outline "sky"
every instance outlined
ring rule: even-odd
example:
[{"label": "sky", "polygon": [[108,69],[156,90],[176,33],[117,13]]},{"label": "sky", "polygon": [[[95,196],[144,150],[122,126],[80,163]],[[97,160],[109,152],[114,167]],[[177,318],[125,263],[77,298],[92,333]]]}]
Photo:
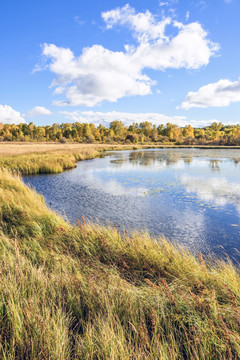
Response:
[{"label": "sky", "polygon": [[240,0],[133,0],[128,2],[119,0],[107,0],[103,2],[94,0],[1,0],[0,5],[0,123],[10,123],[33,122],[38,125],[77,121],[108,125],[112,120],[121,120],[126,125],[136,122],[149,121],[157,125],[171,122],[181,126],[188,124],[197,127],[206,126],[215,121],[230,124],[240,123],[240,50],[239,42],[240,34]]}]

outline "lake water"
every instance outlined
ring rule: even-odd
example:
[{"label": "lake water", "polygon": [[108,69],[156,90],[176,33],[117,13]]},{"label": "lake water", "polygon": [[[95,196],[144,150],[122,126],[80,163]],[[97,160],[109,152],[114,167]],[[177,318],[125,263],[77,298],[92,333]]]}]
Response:
[{"label": "lake water", "polygon": [[150,150],[121,151],[109,153],[103,158],[79,162],[77,168],[57,175],[42,175],[27,177],[23,180],[45,196],[47,204],[74,223],[83,216],[91,221],[111,224],[117,226],[120,230],[147,229],[151,235],[158,236],[162,234],[171,240],[185,245],[195,253],[200,251],[205,254],[213,254],[223,257],[227,254],[235,261],[240,261],[240,150],[221,149],[214,150],[192,149],[156,149]]}]

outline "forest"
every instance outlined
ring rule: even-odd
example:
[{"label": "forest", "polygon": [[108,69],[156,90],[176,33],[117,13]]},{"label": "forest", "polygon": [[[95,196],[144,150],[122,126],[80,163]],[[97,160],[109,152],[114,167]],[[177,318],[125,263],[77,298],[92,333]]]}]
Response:
[{"label": "forest", "polygon": [[101,143],[112,144],[116,143],[125,144],[141,144],[148,143],[165,144],[188,145],[240,145],[240,125],[225,125],[221,123],[214,122],[209,126],[201,128],[193,128],[190,124],[183,127],[171,123],[163,124],[156,126],[147,121],[139,123],[134,123],[125,127],[122,121],[112,121],[108,127],[101,125],[96,126],[92,123],[64,123],[60,124],[56,123],[52,125],[38,126],[32,123],[22,123],[17,125],[13,124],[4,124],[0,123],[0,141],[45,142],[58,142],[63,143],[67,142],[86,143]]}]

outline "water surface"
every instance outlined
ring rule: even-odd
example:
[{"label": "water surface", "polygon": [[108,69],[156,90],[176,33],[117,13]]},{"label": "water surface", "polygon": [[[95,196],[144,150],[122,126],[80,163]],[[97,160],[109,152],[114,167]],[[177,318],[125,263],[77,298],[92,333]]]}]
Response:
[{"label": "water surface", "polygon": [[46,201],[52,208],[65,216],[73,223],[82,216],[89,220],[112,224],[118,226],[120,230],[147,229],[151,235],[158,236],[162,234],[172,240],[188,246],[191,251],[217,255],[222,257],[226,254],[236,261],[240,261],[240,150],[221,149],[214,150],[192,149],[156,149],[150,150],[121,151],[109,153],[103,158],[79,162],[77,168],[57,175],[42,175],[27,177],[23,180],[45,196]]}]

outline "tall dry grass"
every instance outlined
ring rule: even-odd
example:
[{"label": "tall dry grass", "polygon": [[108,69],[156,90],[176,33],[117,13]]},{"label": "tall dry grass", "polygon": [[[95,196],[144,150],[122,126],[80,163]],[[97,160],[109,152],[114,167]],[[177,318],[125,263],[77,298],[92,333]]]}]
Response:
[{"label": "tall dry grass", "polygon": [[84,219],[74,227],[67,223],[59,216],[47,208],[42,197],[24,185],[20,178],[2,169],[0,173],[0,272],[1,276],[0,289],[0,358],[9,360],[18,359],[92,359],[232,359],[240,359],[240,281],[239,270],[230,263],[220,262],[207,265],[200,254],[198,260],[185,250],[175,247],[164,239],[151,239],[147,233],[137,233],[123,238],[115,228],[98,226],[85,223]]},{"label": "tall dry grass", "polygon": [[76,167],[78,161],[92,159],[101,156],[102,152],[108,150],[135,149],[134,146],[112,146],[92,145],[79,145],[73,146],[76,144],[68,145],[63,145],[45,144],[46,146],[39,147],[39,145],[35,146],[31,145],[26,146],[22,145],[14,146],[6,152],[4,152],[4,146],[0,146],[0,156],[2,149],[2,155],[0,158],[0,168],[5,168],[16,171],[24,175],[31,175],[47,173],[58,173]]},{"label": "tall dry grass", "polygon": [[[97,144],[99,143],[91,144],[69,143],[60,144],[62,143],[50,142],[46,143],[42,142],[0,142],[0,157],[7,156],[16,156],[26,154],[37,153],[57,151],[62,152],[80,152],[81,150],[92,149],[92,148],[97,149],[95,150],[104,148],[105,149],[110,148],[114,145],[108,144]],[[118,146],[117,144],[113,146]]]},{"label": "tall dry grass", "polygon": [[[194,148],[194,146],[158,145],[149,144],[141,145],[130,145],[108,144],[78,144],[34,143],[23,144],[25,143],[12,144],[0,143],[0,168],[5,168],[17,171],[24,175],[31,175],[47,173],[57,173],[76,167],[78,161],[90,159],[101,156],[105,151],[124,150],[131,150],[155,148]],[[211,149],[226,148],[226,147],[212,146],[198,146],[198,148],[207,149]],[[236,149],[238,147],[228,147]]]},{"label": "tall dry grass", "polygon": [[[35,147],[32,145],[25,146],[23,145],[19,145],[21,149],[17,146],[13,146],[9,151],[10,156],[3,150],[2,156],[0,158],[0,168],[4,168],[16,171],[23,175],[33,175],[47,173],[59,173],[72,168],[76,167],[78,161],[92,159],[101,156],[104,151],[123,150],[131,150],[143,148],[149,148],[149,146],[143,146],[115,145],[106,145],[96,144],[92,145],[60,144],[56,145],[52,144],[45,144],[40,151],[39,144]],[[0,155],[1,155],[1,150],[5,147],[0,145]]]},{"label": "tall dry grass", "polygon": [[0,167],[5,168],[19,172],[23,175],[31,175],[47,173],[59,173],[65,170],[70,169],[76,167],[78,161],[92,159],[101,155],[102,149],[97,150],[93,147],[88,147],[86,148],[82,147],[80,151],[74,151],[69,149],[68,151],[51,151],[45,152],[31,153],[19,155],[4,156],[0,158]]}]

